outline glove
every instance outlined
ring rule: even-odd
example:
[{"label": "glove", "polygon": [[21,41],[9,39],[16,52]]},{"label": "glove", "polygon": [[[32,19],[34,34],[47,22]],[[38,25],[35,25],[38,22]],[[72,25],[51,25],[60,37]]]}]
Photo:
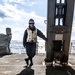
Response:
[{"label": "glove", "polygon": [[47,39],[46,37],[45,41],[49,40]]},{"label": "glove", "polygon": [[24,48],[26,47],[26,44],[23,44]]}]

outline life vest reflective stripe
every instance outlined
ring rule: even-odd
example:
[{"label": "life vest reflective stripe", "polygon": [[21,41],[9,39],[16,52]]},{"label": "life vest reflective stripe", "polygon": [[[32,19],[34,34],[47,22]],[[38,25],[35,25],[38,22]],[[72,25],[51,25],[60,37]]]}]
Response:
[{"label": "life vest reflective stripe", "polygon": [[28,36],[27,37],[27,42],[37,42],[37,29],[33,31],[28,28],[27,31]]}]

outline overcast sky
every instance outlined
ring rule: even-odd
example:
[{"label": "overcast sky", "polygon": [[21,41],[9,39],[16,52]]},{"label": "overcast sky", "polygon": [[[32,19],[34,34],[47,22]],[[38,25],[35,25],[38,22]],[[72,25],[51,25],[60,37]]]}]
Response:
[{"label": "overcast sky", "polygon": [[[35,26],[38,28],[46,35],[46,24],[44,24],[44,20],[48,19],[47,18],[47,0],[0,0],[0,33],[2,33],[6,34],[6,28],[9,27],[11,28],[12,32],[12,40],[21,40],[22,42],[23,35],[25,30],[28,26],[28,22],[30,18],[33,18],[35,21]],[[72,36],[72,40],[75,40],[75,15],[74,13],[73,21]]]}]

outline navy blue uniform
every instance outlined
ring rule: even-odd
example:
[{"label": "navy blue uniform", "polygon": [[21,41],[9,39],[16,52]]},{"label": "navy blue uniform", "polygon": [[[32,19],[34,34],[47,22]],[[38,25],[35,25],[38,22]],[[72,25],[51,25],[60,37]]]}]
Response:
[{"label": "navy blue uniform", "polygon": [[[33,63],[32,60],[33,56],[34,57],[36,53],[36,42],[31,41],[33,42],[27,42],[27,37],[28,33],[27,32],[27,28],[24,33],[23,42],[23,46],[26,47],[26,52],[28,56],[29,57],[25,60],[27,63],[28,65],[28,60],[32,61],[30,62]],[[37,30],[37,36],[38,36],[44,40],[46,41],[47,39],[42,32],[38,29]],[[33,31],[36,29],[34,25],[33,30],[30,26],[29,28]]]},{"label": "navy blue uniform", "polygon": [[[26,42],[27,38],[27,34],[28,36],[27,31],[26,29],[24,34],[23,41],[23,46],[26,47],[26,52],[29,57],[34,57],[34,56],[36,52],[36,43],[34,42]],[[37,37],[38,36],[46,41],[47,39],[39,29],[37,29]],[[34,27],[33,31],[34,30],[37,28]]]}]

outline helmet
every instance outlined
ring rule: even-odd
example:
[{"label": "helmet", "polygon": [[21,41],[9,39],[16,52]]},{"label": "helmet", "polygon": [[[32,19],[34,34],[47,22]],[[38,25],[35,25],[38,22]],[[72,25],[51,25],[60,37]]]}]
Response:
[{"label": "helmet", "polygon": [[29,23],[33,23],[34,24],[35,23],[33,19],[31,19],[30,18]]}]

